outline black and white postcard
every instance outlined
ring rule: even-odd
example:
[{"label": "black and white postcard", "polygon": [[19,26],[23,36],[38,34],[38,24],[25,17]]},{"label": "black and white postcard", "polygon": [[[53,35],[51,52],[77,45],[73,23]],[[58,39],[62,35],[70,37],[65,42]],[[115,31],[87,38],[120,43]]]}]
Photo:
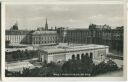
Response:
[{"label": "black and white postcard", "polygon": [[57,3],[35,4],[37,3],[29,4],[31,3],[25,4],[21,3],[15,4],[5,4],[5,70],[5,77],[36,77],[44,78],[45,77],[61,77],[65,78],[69,77],[73,78],[74,77],[82,77],[87,78],[94,77],[100,77],[102,80],[102,77],[108,77],[112,78],[123,77],[125,76],[124,71],[125,64],[124,63],[124,58],[125,54],[124,49],[124,35],[126,28],[124,21],[124,4],[103,4],[98,3],[94,4],[80,3],[76,4],[72,3]]}]

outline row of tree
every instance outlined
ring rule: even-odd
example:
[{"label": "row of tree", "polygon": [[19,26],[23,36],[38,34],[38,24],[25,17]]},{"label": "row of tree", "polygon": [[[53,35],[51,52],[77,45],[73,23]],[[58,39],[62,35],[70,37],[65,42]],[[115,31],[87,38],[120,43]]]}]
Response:
[{"label": "row of tree", "polygon": [[26,49],[25,51],[21,50],[19,50],[11,52],[6,52],[6,61],[15,61],[28,59],[38,57],[37,52],[37,51],[32,50],[28,50]]},{"label": "row of tree", "polygon": [[[24,68],[22,72],[11,72],[6,70],[6,76],[15,76],[20,77],[18,76],[25,77],[44,77],[48,76],[46,77],[62,76],[64,77],[69,76],[74,76],[78,75],[79,76],[78,74],[83,74],[83,76],[93,76],[104,73],[118,70],[118,67],[116,63],[111,60],[110,60],[106,62],[104,61],[100,63],[97,65],[94,64],[91,58],[87,55],[84,56],[80,59],[74,59],[74,58],[70,60],[65,62],[62,66],[60,65],[58,65],[52,62],[44,65],[40,68],[35,68],[31,69],[27,68]],[[66,74],[68,75],[63,75]]]}]

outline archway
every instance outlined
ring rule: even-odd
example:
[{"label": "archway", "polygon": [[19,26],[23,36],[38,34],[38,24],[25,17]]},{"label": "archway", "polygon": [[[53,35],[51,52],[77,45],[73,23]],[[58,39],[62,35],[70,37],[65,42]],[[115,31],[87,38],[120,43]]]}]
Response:
[{"label": "archway", "polygon": [[93,53],[91,51],[90,56],[91,60],[93,57]]},{"label": "archway", "polygon": [[81,60],[84,56],[84,53],[81,54]]},{"label": "archway", "polygon": [[75,55],[73,53],[72,57],[72,60],[75,60]]},{"label": "archway", "polygon": [[80,56],[81,55],[77,54],[77,60],[80,60]]},{"label": "archway", "polygon": [[89,57],[89,55],[90,54],[86,53],[86,56]]}]

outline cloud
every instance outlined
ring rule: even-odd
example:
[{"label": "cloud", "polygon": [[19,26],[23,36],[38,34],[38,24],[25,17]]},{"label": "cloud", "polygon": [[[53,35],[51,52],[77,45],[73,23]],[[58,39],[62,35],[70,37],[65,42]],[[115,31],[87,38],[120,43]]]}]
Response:
[{"label": "cloud", "polygon": [[15,22],[16,21],[20,22],[19,23],[19,27],[24,28],[32,27],[33,28],[37,28],[37,26],[40,26],[45,24],[45,20],[47,16],[48,20],[49,26],[64,26],[69,27],[67,26],[78,27],[76,26],[83,27],[88,26],[90,22],[98,24],[103,24],[116,25],[123,24],[123,23],[119,21],[122,21],[123,19],[123,5],[117,4],[82,4],[70,5],[72,4],[53,4],[31,5],[24,5],[20,4],[22,5],[8,5],[6,8],[6,28],[10,28]]},{"label": "cloud", "polygon": [[104,15],[100,14],[92,16],[91,16],[88,18],[93,20],[96,19],[101,19],[105,17]]},{"label": "cloud", "polygon": [[123,17],[119,17],[115,16],[116,17],[109,17],[108,20],[111,21],[119,21],[123,19]]},{"label": "cloud", "polygon": [[69,22],[73,23],[77,22],[77,20],[71,19],[69,19]]},{"label": "cloud", "polygon": [[58,11],[56,12],[61,11],[68,11],[70,9],[66,8],[62,7],[64,6],[59,7],[61,6],[55,6],[50,8],[52,9],[50,10],[54,11]]}]

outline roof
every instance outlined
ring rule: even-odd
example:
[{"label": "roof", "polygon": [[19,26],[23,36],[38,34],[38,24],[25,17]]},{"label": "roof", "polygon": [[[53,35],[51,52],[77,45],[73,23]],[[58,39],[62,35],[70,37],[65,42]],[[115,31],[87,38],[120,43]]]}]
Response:
[{"label": "roof", "polygon": [[57,31],[36,31],[31,34],[36,35],[49,34],[57,34]]},{"label": "roof", "polygon": [[24,35],[29,34],[33,31],[23,30],[6,30],[5,34],[8,35]]},{"label": "roof", "polygon": [[27,46],[29,47],[25,47],[17,48],[18,47],[12,48],[7,48],[6,47],[5,52],[13,52],[18,50],[22,50],[25,51],[26,49],[29,50],[33,50],[33,47],[31,46]]},{"label": "roof", "polygon": [[44,48],[40,48],[40,50],[42,50],[48,53],[54,53],[61,52],[72,51],[76,51],[81,50],[79,51],[91,49],[92,50],[104,48],[110,48],[107,46],[101,45],[89,44],[87,45],[76,45],[62,46],[55,46]]}]

